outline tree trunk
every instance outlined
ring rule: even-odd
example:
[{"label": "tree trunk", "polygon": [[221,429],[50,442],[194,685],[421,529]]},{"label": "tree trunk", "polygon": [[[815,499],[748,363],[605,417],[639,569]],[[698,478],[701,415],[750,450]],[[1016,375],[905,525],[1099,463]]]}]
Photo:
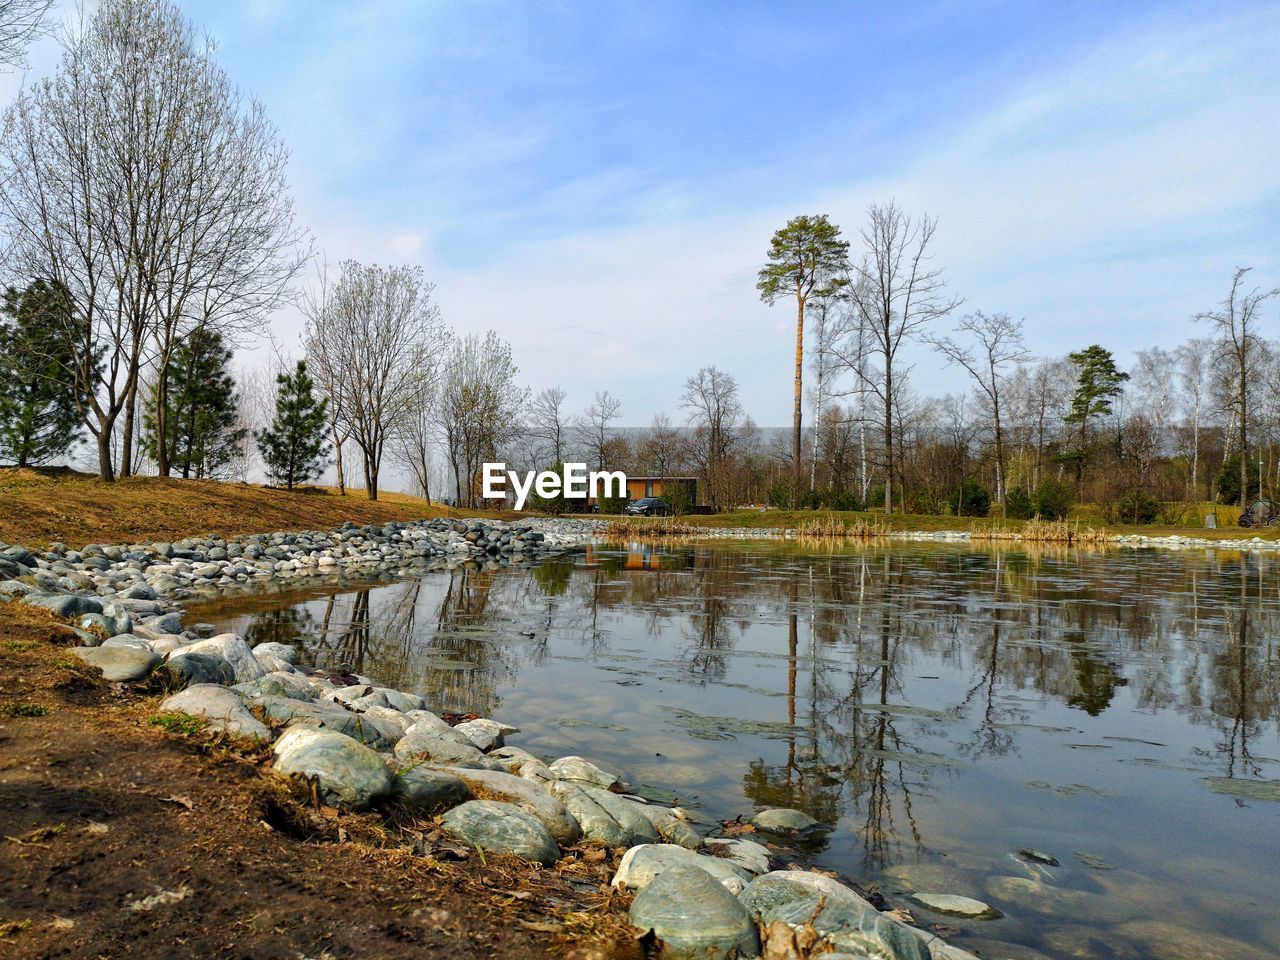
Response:
[{"label": "tree trunk", "polygon": [[892,512],[892,489],[894,477],[894,461],[892,407],[892,371],[890,359],[886,356],[884,394],[884,449],[886,469],[884,503],[886,515]]},{"label": "tree trunk", "polygon": [[1249,492],[1248,481],[1247,412],[1247,359],[1246,350],[1242,347],[1238,354],[1239,362],[1239,379],[1238,394],[1239,414],[1238,435],[1241,461],[1240,476],[1241,483],[1240,490],[1240,504],[1243,509],[1247,505]]},{"label": "tree trunk", "polygon": [[121,462],[119,474],[123,479],[132,475],[132,455],[136,397],[137,391],[136,382],[128,388],[124,415],[125,419],[121,455]]},{"label": "tree trunk", "polygon": [[805,298],[797,291],[797,317],[794,384],[793,421],[793,468],[794,478],[793,495],[794,505],[798,506],[802,475],[802,397],[804,313]]},{"label": "tree trunk", "polygon": [[116,478],[112,456],[111,445],[111,432],[110,425],[101,421],[97,439],[99,462],[99,478],[105,482],[114,482]]},{"label": "tree trunk", "polygon": [[342,449],[343,439],[339,436],[336,421],[333,426],[334,446],[336,453],[336,463],[337,479],[340,495],[345,497],[346,493],[344,467]]}]

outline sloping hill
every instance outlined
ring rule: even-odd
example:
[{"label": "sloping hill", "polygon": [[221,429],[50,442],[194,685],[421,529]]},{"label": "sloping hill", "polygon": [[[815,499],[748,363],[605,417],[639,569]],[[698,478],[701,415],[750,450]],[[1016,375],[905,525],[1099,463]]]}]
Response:
[{"label": "sloping hill", "polygon": [[105,484],[93,476],[63,469],[43,470],[0,468],[0,541],[43,547],[56,540],[78,547],[91,542],[108,544],[142,542],[212,534],[227,536],[259,532],[336,527],[349,520],[358,523],[376,523],[450,515],[448,509],[402,494],[388,493],[375,503],[359,492],[343,496],[321,487],[289,491],[248,484],[140,477]]}]

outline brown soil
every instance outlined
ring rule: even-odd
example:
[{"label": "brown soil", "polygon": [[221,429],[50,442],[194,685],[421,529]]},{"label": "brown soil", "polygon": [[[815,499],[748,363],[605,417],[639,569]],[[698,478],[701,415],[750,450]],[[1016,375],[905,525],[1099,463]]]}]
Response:
[{"label": "brown soil", "polygon": [[[349,520],[361,524],[456,515],[460,512],[399,493],[384,493],[377,502],[356,491],[344,497],[327,488],[309,487],[290,491],[254,485],[208,481],[138,477],[107,484],[90,475],[64,469],[43,470],[0,468],[0,541],[42,547],[57,540],[79,548],[87,543],[122,544],[210,535],[233,536],[249,533],[334,528]],[[467,511],[467,516],[484,516],[485,511]]]},{"label": "brown soil", "polygon": [[639,949],[625,920],[625,903],[607,890],[617,852],[577,849],[555,868],[541,869],[511,858],[476,855],[449,842],[428,822],[384,819],[381,815],[345,815],[307,803],[305,789],[264,773],[269,754],[197,731],[173,732],[147,722],[156,712],[160,691],[105,684],[98,673],[64,652],[69,633],[44,612],[13,604],[0,604],[0,824],[0,957],[480,958],[485,957],[637,957]]}]

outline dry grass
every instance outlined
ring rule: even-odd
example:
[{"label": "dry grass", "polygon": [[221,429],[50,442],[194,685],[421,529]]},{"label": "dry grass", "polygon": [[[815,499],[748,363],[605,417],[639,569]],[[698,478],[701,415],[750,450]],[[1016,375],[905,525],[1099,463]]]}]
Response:
[{"label": "dry grass", "polygon": [[796,528],[796,534],[798,538],[809,540],[867,540],[888,538],[892,531],[891,527],[880,520],[856,518],[849,520],[829,516],[805,521]]},{"label": "dry grass", "polygon": [[336,527],[349,520],[359,523],[377,523],[452,515],[446,508],[401,494],[387,494],[375,503],[358,494],[343,497],[323,488],[305,488],[289,491],[238,483],[140,477],[109,484],[75,471],[0,468],[0,540],[42,547],[56,540],[78,547],[90,542],[116,544],[209,535],[233,536],[249,533]]},{"label": "dry grass", "polygon": [[687,518],[673,517],[622,517],[609,522],[604,529],[603,533],[606,538],[631,540],[636,539],[658,539],[696,536],[704,532],[705,528]]},{"label": "dry grass", "polygon": [[1109,543],[1109,535],[1105,529],[1088,526],[1082,528],[1079,521],[1064,520],[1052,521],[1033,519],[1025,522],[1021,527],[974,527],[970,533],[970,539],[975,542],[1004,541],[1099,546]]}]

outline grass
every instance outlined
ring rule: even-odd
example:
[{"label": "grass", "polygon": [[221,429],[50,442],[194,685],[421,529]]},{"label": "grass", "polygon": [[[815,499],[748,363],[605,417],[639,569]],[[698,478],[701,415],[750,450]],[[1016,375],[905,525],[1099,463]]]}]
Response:
[{"label": "grass", "polygon": [[42,547],[58,540],[77,548],[87,543],[120,544],[216,535],[228,537],[252,533],[333,528],[349,520],[358,523],[379,523],[448,516],[485,515],[484,511],[457,511],[400,493],[383,493],[378,501],[369,501],[361,491],[342,496],[324,487],[307,487],[289,491],[256,485],[210,481],[135,477],[107,484],[92,476],[71,470],[0,468],[0,541]]},{"label": "grass", "polygon": [[1280,539],[1280,528],[1243,528],[1236,526],[1239,508],[1205,503],[1187,508],[1187,517],[1203,519],[1204,514],[1217,511],[1219,526],[1216,530],[1189,524],[1106,524],[1099,512],[1085,505],[1070,520],[1057,523],[1035,520],[1008,520],[998,517],[973,517],[875,512],[788,510],[742,510],[710,515],[697,515],[668,518],[626,517],[612,521],[605,532],[609,537],[630,538],[692,536],[705,529],[794,530],[800,536],[813,539],[864,539],[880,537],[896,532],[934,532],[968,530],[974,540],[1020,540],[1024,542],[1099,543],[1111,536],[1135,534],[1152,537],[1182,535],[1222,541],[1247,540],[1257,536],[1265,540]]},{"label": "grass", "polygon": [[182,713],[165,711],[151,716],[147,721],[149,725],[158,727],[170,733],[187,736],[193,736],[199,734],[204,728],[205,724],[203,718]]}]

